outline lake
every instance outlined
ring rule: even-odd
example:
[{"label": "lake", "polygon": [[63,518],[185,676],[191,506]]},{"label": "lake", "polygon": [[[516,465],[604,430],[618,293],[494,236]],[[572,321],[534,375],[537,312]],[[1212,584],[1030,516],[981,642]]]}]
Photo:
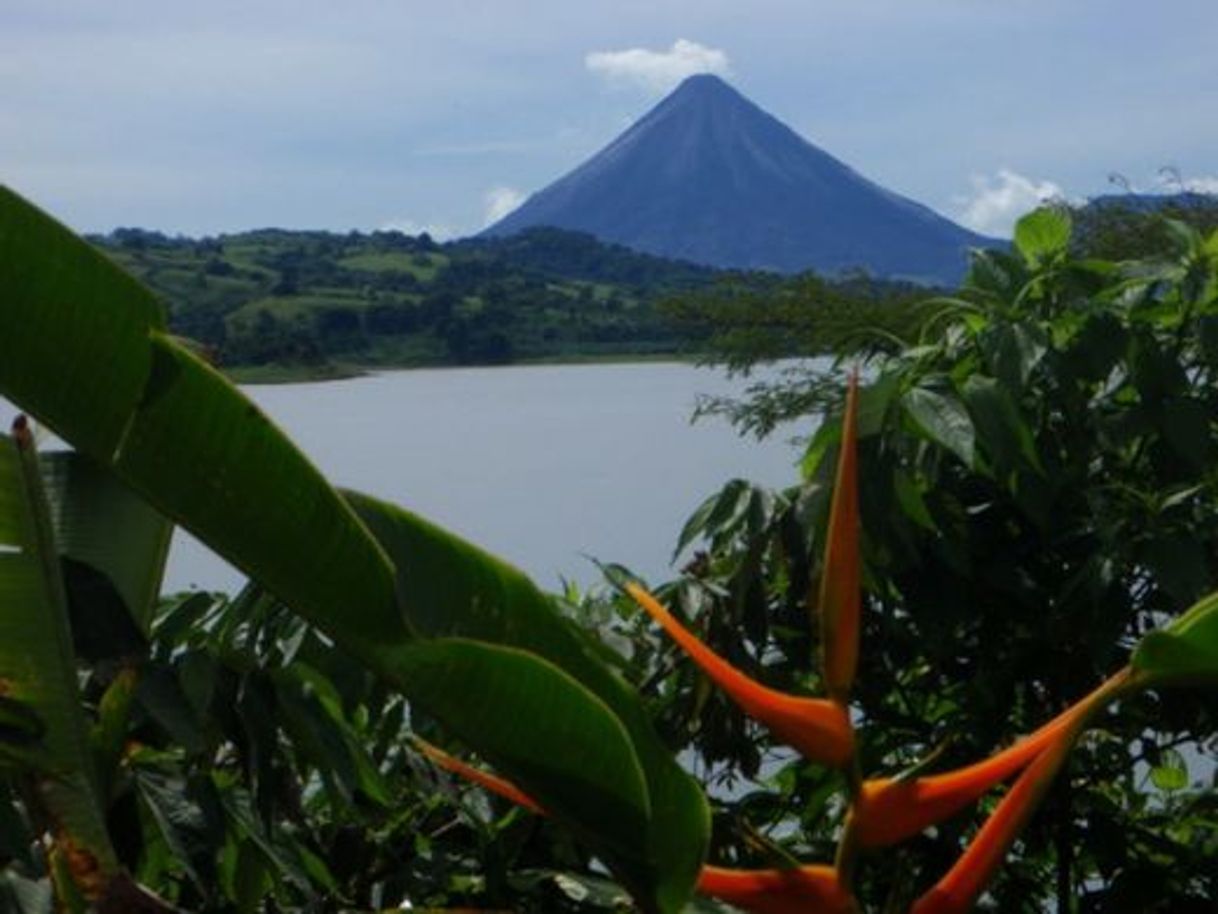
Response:
[{"label": "lake", "polygon": [[[740,438],[726,422],[715,418],[689,424],[697,395],[739,393],[745,383],[687,363],[626,363],[396,371],[343,381],[247,387],[245,392],[300,445],[332,482],[396,502],[431,519],[523,568],[545,588],[557,588],[562,577],[587,585],[599,577],[589,557],[626,564],[644,577],[662,581],[682,523],[704,498],[734,476],[777,486],[793,483],[798,452],[786,439],[807,429],[794,429],[762,443]],[[196,588],[234,591],[243,577],[187,535],[178,533],[170,558],[165,590]]]}]

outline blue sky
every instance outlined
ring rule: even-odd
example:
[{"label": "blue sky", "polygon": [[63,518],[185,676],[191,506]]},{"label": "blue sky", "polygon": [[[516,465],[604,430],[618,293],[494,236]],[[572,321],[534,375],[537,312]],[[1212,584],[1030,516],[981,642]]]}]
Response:
[{"label": "blue sky", "polygon": [[266,226],[343,230],[394,227],[453,235],[467,234],[598,150],[688,72],[711,69],[812,141],[874,180],[984,231],[1002,232],[1017,212],[1051,192],[1078,198],[1110,190],[1109,173],[1122,173],[1138,188],[1156,188],[1167,165],[1195,187],[1218,189],[1218,3],[1208,0],[844,0],[613,0],[453,0],[423,3],[412,0],[210,0],[204,4],[133,0],[0,0],[0,179],[80,230],[97,231],[130,224],[195,235]]}]

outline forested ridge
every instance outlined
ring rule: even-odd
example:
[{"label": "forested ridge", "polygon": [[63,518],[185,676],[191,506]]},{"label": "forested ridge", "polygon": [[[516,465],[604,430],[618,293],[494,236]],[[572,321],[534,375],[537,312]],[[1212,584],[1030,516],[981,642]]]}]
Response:
[{"label": "forested ridge", "polygon": [[654,308],[659,298],[713,284],[718,271],[636,253],[575,233],[540,228],[505,240],[437,243],[426,234],[412,237],[396,231],[337,233],[267,229],[195,239],[126,227],[89,239],[150,287],[166,303],[174,332],[200,343],[222,367],[294,369],[319,375],[356,367],[507,363],[520,360],[673,353],[683,340]]}]

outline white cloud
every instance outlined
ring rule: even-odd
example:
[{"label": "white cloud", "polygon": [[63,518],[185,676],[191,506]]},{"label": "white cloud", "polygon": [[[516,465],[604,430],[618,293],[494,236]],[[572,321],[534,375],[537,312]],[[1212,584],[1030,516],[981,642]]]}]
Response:
[{"label": "white cloud", "polygon": [[498,221],[519,207],[526,200],[526,195],[520,191],[506,186],[497,186],[487,192],[484,199],[485,205],[485,225],[488,226]]},{"label": "white cloud", "polygon": [[1018,218],[1046,201],[1064,197],[1063,189],[1053,181],[1029,178],[1004,167],[993,176],[974,175],[969,179],[973,189],[970,195],[956,198],[960,222],[969,228],[984,234],[1009,237]]},{"label": "white cloud", "polygon": [[1184,183],[1187,190],[1204,194],[1218,195],[1218,176],[1202,176],[1197,178],[1186,179]]},{"label": "white cloud", "polygon": [[727,54],[721,50],[707,47],[685,39],[677,39],[667,51],[655,51],[643,48],[634,48],[618,51],[599,51],[588,53],[585,58],[585,64],[588,69],[612,82],[640,86],[650,92],[658,93],[666,91],[688,76],[701,73],[711,73],[723,76],[730,75],[730,66]]}]

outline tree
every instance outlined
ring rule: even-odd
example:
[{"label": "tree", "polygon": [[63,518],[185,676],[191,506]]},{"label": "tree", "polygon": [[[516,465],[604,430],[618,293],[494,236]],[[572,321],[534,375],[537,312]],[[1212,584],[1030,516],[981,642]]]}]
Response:
[{"label": "tree", "polygon": [[[871,725],[864,756],[893,771],[927,756],[942,766],[976,756],[1011,733],[1028,732],[1099,681],[1123,649],[1218,583],[1218,279],[1218,234],[1205,238],[1181,223],[1170,223],[1171,257],[1122,264],[1072,257],[1067,214],[1044,209],[1020,222],[1014,254],[993,251],[978,255],[961,291],[926,302],[919,335],[905,342],[866,332],[866,312],[846,351],[865,365],[860,434],[868,607],[864,641],[883,648],[864,662],[859,698]],[[1130,707],[1103,740],[1086,744],[1071,763],[1076,774],[1055,791],[1025,846],[992,889],[1003,910],[1038,910],[1053,896],[1060,910],[1189,910],[1218,896],[1209,866],[1218,838],[1211,785],[1190,781],[1180,746],[1215,747],[1215,707],[1198,692],[1163,700],[1149,695]],[[840,422],[831,411],[806,450],[803,485],[780,494],[733,482],[694,515],[681,540],[705,546],[670,593],[715,645],[749,670],[765,669],[775,684],[793,686],[814,635],[804,620],[804,599],[820,570],[816,555]],[[730,707],[704,701],[690,678],[666,679],[656,670],[669,732],[683,735],[707,763],[736,778],[756,773],[762,753]],[[839,374],[812,369],[735,406],[738,422],[763,432],[782,419],[810,414],[835,401]],[[824,776],[788,766],[783,783],[788,806],[750,796],[722,811],[731,820],[760,809],[772,828],[787,829],[803,802],[823,810]],[[899,879],[935,868],[961,839],[957,826],[913,846],[901,872],[875,870],[863,890],[878,902]],[[747,833],[725,839],[727,852],[748,853]],[[829,825],[806,812],[797,819],[816,834]],[[1148,785],[1132,773],[1141,767],[1155,773]],[[1213,769],[1192,767],[1192,777],[1211,778]]]}]

